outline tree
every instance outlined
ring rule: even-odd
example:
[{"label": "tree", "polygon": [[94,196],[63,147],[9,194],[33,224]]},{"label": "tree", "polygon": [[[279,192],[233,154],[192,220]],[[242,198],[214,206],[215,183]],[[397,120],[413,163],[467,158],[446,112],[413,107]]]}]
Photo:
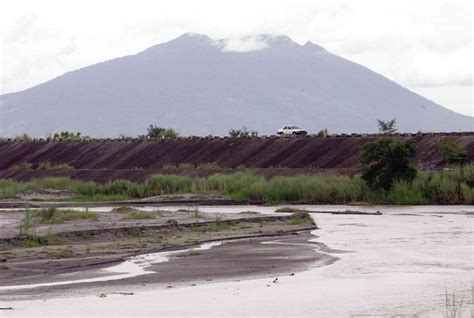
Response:
[{"label": "tree", "polygon": [[230,129],[229,132],[229,136],[233,138],[251,138],[258,137],[258,132],[254,130],[249,131],[246,126],[242,126],[242,128],[240,129]]},{"label": "tree", "polygon": [[152,139],[154,139],[161,138],[164,132],[165,132],[165,128],[162,128],[155,125],[151,125],[147,128],[147,132],[146,137]]},{"label": "tree", "polygon": [[465,164],[469,158],[468,152],[464,149],[460,147],[453,142],[445,138],[442,138],[437,140],[437,148],[440,159],[442,164],[446,164],[461,165]]},{"label": "tree", "polygon": [[159,127],[155,125],[150,125],[147,129],[147,134],[145,135],[140,135],[139,138],[148,139],[161,139],[163,138],[168,139],[172,139],[178,137],[179,135],[174,129],[170,128],[166,128]]},{"label": "tree", "polygon": [[229,136],[233,138],[238,138],[240,136],[241,132],[241,130],[239,129],[235,130],[237,129],[230,129],[229,132]]},{"label": "tree", "polygon": [[372,189],[379,189],[390,190],[396,180],[403,180],[411,183],[416,176],[417,172],[416,168],[410,163],[410,159],[417,155],[417,147],[411,141],[405,142],[396,141],[386,138],[364,145],[364,154],[361,159],[362,171],[362,177]]},{"label": "tree", "polygon": [[385,121],[378,119],[377,120],[379,128],[379,132],[385,134],[392,134],[396,132],[397,131],[396,124],[396,118],[393,118],[393,119],[389,121]]},{"label": "tree", "polygon": [[327,128],[325,128],[321,130],[317,133],[317,137],[327,137],[329,134]]},{"label": "tree", "polygon": [[173,139],[178,137],[179,135],[175,130],[171,128],[168,128],[163,132],[162,137],[168,139]]},{"label": "tree", "polygon": [[16,136],[14,139],[16,141],[31,141],[32,139],[33,138],[28,135],[29,134],[24,133],[24,134]]},{"label": "tree", "polygon": [[53,140],[62,140],[75,141],[79,141],[84,139],[87,137],[83,137],[81,133],[79,132],[76,133],[67,131],[62,131],[59,133],[55,133],[53,137]]}]

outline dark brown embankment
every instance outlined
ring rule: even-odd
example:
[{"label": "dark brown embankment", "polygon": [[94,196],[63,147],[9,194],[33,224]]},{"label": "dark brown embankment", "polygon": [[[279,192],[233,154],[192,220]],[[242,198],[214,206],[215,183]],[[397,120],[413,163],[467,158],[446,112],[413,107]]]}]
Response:
[{"label": "dark brown embankment", "polygon": [[[327,137],[316,137],[312,136],[288,138],[274,137],[264,137],[248,139],[214,138],[183,139],[154,141],[127,140],[55,141],[38,140],[34,141],[0,141],[0,178],[13,178],[21,180],[55,175],[100,181],[122,178],[139,181],[154,173],[171,173],[203,176],[218,172],[227,173],[238,167],[244,167],[252,169],[257,173],[270,177],[274,175],[292,175],[298,173],[330,172],[352,174],[357,171],[363,146],[379,137],[375,135],[340,135]],[[391,137],[405,140],[412,139],[420,150],[415,162],[422,168],[436,168],[439,164],[436,142],[441,138],[447,138],[468,151],[470,158],[474,160],[474,131],[465,133],[417,134],[396,135]],[[179,170],[162,168],[169,163],[178,165],[184,163],[194,165],[212,163],[222,168],[216,170],[190,169]],[[60,164],[65,163],[73,166],[74,170],[34,170],[37,165],[46,162]],[[33,170],[12,170],[13,165],[25,162],[33,164]]]}]

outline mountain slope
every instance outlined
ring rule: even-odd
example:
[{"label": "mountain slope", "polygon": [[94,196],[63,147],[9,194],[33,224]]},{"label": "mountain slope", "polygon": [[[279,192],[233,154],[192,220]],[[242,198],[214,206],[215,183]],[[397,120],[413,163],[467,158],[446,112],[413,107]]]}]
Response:
[{"label": "mountain slope", "polygon": [[2,95],[0,107],[0,135],[13,135],[25,132],[35,135],[44,135],[46,131],[73,130],[96,136],[115,136],[121,133],[135,135],[143,132],[149,124],[176,128],[181,134],[226,134],[229,129],[244,125],[265,134],[273,133],[283,124],[298,124],[313,132],[325,127],[332,132],[371,132],[376,130],[376,118],[389,119],[396,117],[400,131],[446,131],[473,130],[474,119],[448,110],[355,63],[343,59],[310,42],[302,47],[287,37],[261,35],[258,40],[267,47],[256,51],[234,52],[226,50],[226,41],[214,41],[204,35],[186,34],[174,40],[155,46],[135,55],[115,59],[70,72],[50,81],[21,92]]}]

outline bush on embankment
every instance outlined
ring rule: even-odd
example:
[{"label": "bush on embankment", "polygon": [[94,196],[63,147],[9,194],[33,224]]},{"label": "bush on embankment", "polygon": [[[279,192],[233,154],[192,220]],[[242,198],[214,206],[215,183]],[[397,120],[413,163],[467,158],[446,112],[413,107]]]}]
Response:
[{"label": "bush on embankment", "polygon": [[359,202],[364,202],[380,204],[474,204],[474,165],[447,171],[430,171],[420,172],[412,183],[401,181],[395,182],[390,191],[370,189],[361,177],[313,175],[279,176],[268,180],[263,177],[246,172],[237,172],[233,174],[215,174],[206,178],[171,175],[155,175],[150,177],[143,183],[137,183],[126,180],[117,180],[103,184],[60,177],[39,179],[26,182],[19,182],[11,180],[0,180],[0,198],[13,197],[25,191],[44,188],[67,190],[79,196],[84,200],[116,200],[147,197],[157,195],[193,192],[216,192],[227,195],[236,199],[247,199],[262,200],[272,202],[298,202],[328,204],[339,204]]}]

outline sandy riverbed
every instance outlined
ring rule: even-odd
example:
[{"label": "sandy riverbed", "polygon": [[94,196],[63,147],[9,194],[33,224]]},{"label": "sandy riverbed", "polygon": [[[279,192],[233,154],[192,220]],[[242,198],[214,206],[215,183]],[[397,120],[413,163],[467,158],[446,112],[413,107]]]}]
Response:
[{"label": "sandy riverbed", "polygon": [[[176,211],[154,210],[146,213],[151,219],[129,220],[123,218],[131,211],[119,212],[108,210],[96,214],[93,219],[80,219],[57,224],[43,224],[39,218],[33,214],[33,225],[27,230],[31,238],[3,235],[0,239],[0,258],[1,262],[0,283],[0,300],[28,299],[58,296],[88,294],[93,290],[119,291],[125,287],[139,290],[152,285],[165,286],[236,278],[303,270],[318,261],[321,265],[334,261],[336,257],[314,253],[311,243],[300,245],[273,243],[276,239],[289,242],[307,242],[312,235],[307,231],[315,228],[312,219],[301,215],[265,215],[254,212],[224,213],[203,212],[193,209]],[[8,211],[0,212],[8,221],[3,224],[4,233],[18,231],[18,226],[26,212]],[[211,246],[224,244],[226,249]],[[132,213],[137,213],[137,209],[131,209]],[[257,244],[264,241],[267,245]]]},{"label": "sandy riverbed", "polygon": [[[378,207],[383,216],[312,214],[321,229],[313,232],[314,237],[308,236],[296,241],[262,240],[243,243],[243,248],[227,243],[205,250],[199,255],[180,258],[156,265],[155,269],[161,273],[186,271],[187,275],[199,271],[197,265],[202,262],[190,262],[193,257],[201,257],[201,261],[215,258],[219,255],[227,255],[228,260],[220,267],[214,264],[207,274],[218,278],[209,282],[209,276],[191,277],[184,283],[171,284],[173,288],[160,287],[156,286],[145,290],[122,285],[120,291],[133,294],[107,294],[107,288],[82,291],[83,297],[74,296],[44,300],[12,301],[2,301],[1,307],[13,307],[14,310],[2,311],[4,316],[50,317],[55,316],[223,316],[260,316],[363,317],[443,317],[445,290],[456,295],[458,300],[463,300],[463,317],[469,317],[472,304],[473,224],[472,207],[397,207],[386,209]],[[239,265],[238,258],[251,258],[260,254],[259,247],[269,245],[310,246],[313,252],[339,258],[336,262],[320,263],[299,272],[260,273],[252,277],[233,279],[218,277],[216,273]],[[273,207],[246,207],[259,212],[272,213]],[[222,207],[221,211],[231,213],[242,209],[238,207]],[[250,249],[244,245],[257,246],[254,254],[240,254]],[[305,208],[316,211],[323,208],[314,206]],[[99,292],[105,293],[108,297],[99,297]]]}]

